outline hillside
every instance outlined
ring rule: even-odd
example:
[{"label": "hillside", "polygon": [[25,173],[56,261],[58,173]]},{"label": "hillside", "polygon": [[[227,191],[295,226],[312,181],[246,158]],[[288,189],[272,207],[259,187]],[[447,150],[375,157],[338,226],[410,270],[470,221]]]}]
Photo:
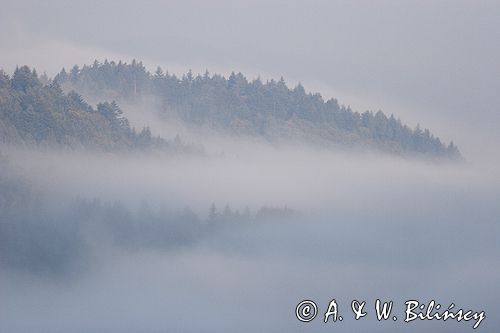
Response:
[{"label": "hillside", "polygon": [[112,97],[120,100],[139,101],[146,96],[153,95],[161,102],[161,112],[166,117],[176,117],[191,125],[208,127],[218,132],[234,135],[250,135],[264,138],[271,141],[297,141],[324,146],[368,148],[403,155],[421,155],[456,159],[461,157],[459,150],[453,143],[445,144],[428,130],[417,127],[412,129],[393,116],[387,116],[382,111],[374,112],[368,111],[360,113],[338,103],[336,99],[324,100],[320,94],[307,92],[301,84],[293,88],[288,87],[282,77],[279,81],[271,80],[264,83],[259,79],[249,80],[241,73],[233,73],[227,78],[217,74],[194,75],[190,72],[180,77],[165,72],[160,68],[153,74],[147,71],[141,62],[134,61],[130,64],[120,62],[106,61],[102,63],[95,61],[93,65],[80,67],[74,66],[68,73],[63,69],[54,79],[66,90],[75,90],[82,94],[106,98]]},{"label": "hillside", "polygon": [[0,142],[10,144],[49,146],[57,145],[61,146],[95,148],[107,150],[157,148],[163,149],[172,147],[183,148],[179,141],[171,142],[152,135],[148,127],[138,133],[130,126],[128,120],[122,116],[122,112],[116,102],[107,102],[99,103],[95,109],[85,102],[81,96],[75,92],[64,93],[58,83],[40,79],[35,71],[25,66],[16,69],[12,78],[0,70]]}]

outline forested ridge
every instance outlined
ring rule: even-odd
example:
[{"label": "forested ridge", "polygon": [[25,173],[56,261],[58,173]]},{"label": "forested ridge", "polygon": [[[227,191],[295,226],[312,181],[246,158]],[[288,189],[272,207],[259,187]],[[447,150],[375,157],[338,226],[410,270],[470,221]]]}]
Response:
[{"label": "forested ridge", "polygon": [[[241,73],[233,73],[227,78],[217,74],[193,75],[191,71],[181,77],[165,72],[159,67],[155,73],[150,73],[141,62],[128,63],[108,61],[101,63],[95,61],[93,65],[75,66],[68,72],[64,69],[52,80],[25,66],[17,68],[11,77],[0,70],[0,142],[14,144],[61,145],[75,147],[96,147],[104,149],[159,148],[193,149],[186,146],[179,140],[169,141],[153,135],[147,127],[137,132],[123,115],[119,106],[120,102],[139,102],[146,97],[153,96],[160,101],[160,112],[167,120],[174,116],[191,126],[203,126],[225,134],[260,137],[273,142],[300,142],[324,146],[367,148],[399,154],[412,154],[451,158],[461,158],[459,150],[453,143],[445,144],[427,129],[423,129],[418,125],[413,130],[392,115],[388,117],[381,111],[356,112],[332,99],[324,100],[320,94],[308,93],[301,84],[289,89],[283,78],[264,82],[259,79],[249,80]],[[85,101],[82,95],[94,97],[102,101],[94,108]]]},{"label": "forested ridge", "polygon": [[107,150],[156,148],[161,149],[172,148],[181,149],[186,148],[178,139],[171,142],[153,135],[147,126],[139,132],[130,127],[128,120],[122,115],[122,111],[116,102],[101,102],[94,108],[84,101],[83,97],[74,91],[64,93],[57,81],[47,79],[44,75],[40,78],[34,69],[24,66],[16,69],[11,78],[4,72],[0,70],[0,139],[2,143],[13,144],[51,146],[57,145],[75,147],[97,148]]},{"label": "forested ridge", "polygon": [[160,67],[153,73],[149,72],[141,62],[134,61],[130,64],[105,60],[102,64],[96,60],[93,65],[86,65],[81,68],[75,65],[68,73],[64,68],[54,79],[68,90],[75,90],[82,94],[128,101],[140,101],[144,96],[152,95],[160,99],[162,115],[178,117],[188,124],[206,126],[222,133],[257,136],[273,141],[297,140],[308,143],[346,147],[364,147],[399,154],[411,154],[455,158],[461,158],[459,151],[452,141],[447,145],[427,129],[423,129],[418,125],[412,129],[393,116],[387,116],[381,111],[376,112],[366,111],[362,113],[353,111],[350,107],[340,105],[336,99],[324,100],[320,94],[307,92],[301,84],[289,89],[283,78],[264,82],[259,79],[250,80],[240,73],[232,73],[228,78],[207,72],[202,75],[195,75],[190,71],[181,77],[163,71]]}]

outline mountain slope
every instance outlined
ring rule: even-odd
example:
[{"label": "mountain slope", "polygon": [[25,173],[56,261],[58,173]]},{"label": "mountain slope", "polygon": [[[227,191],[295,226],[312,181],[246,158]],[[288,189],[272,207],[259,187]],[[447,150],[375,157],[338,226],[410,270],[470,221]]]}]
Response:
[{"label": "mountain slope", "polygon": [[240,73],[232,73],[228,78],[218,75],[205,74],[196,76],[189,72],[181,78],[163,72],[160,67],[153,75],[147,71],[142,63],[134,61],[130,64],[110,62],[99,63],[95,61],[93,65],[80,68],[75,65],[68,74],[64,69],[54,78],[66,89],[73,89],[82,94],[135,101],[151,94],[161,101],[163,115],[178,117],[188,124],[206,126],[223,133],[260,136],[272,141],[299,140],[305,142],[329,146],[364,147],[399,154],[413,154],[451,158],[460,158],[460,153],[453,143],[446,145],[429,131],[419,128],[411,129],[393,116],[387,117],[382,111],[359,113],[339,104],[334,98],[326,101],[318,94],[307,93],[301,84],[292,89],[288,88],[284,80],[263,82],[259,79],[250,81]]},{"label": "mountain slope", "polygon": [[42,83],[34,70],[25,66],[16,69],[11,78],[0,70],[0,142],[14,144],[55,145],[109,149],[148,148],[154,147],[163,148],[169,146],[169,142],[158,137],[153,137],[147,127],[139,133],[130,128],[128,120],[121,116],[122,112],[116,103],[99,103],[95,109],[85,102],[80,95],[73,91],[65,94],[56,82]]}]

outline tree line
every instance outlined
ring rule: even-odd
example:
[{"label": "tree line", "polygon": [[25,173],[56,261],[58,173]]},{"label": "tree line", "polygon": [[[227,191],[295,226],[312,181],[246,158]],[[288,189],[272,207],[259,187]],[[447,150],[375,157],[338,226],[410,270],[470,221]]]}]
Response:
[{"label": "tree line", "polygon": [[393,115],[388,116],[381,111],[354,112],[349,106],[340,105],[336,99],[324,100],[319,93],[306,92],[305,88],[300,84],[292,88],[288,87],[284,79],[263,81],[259,78],[250,81],[241,73],[233,73],[228,77],[207,72],[195,75],[190,71],[180,77],[165,71],[160,67],[153,73],[149,72],[142,63],[135,60],[131,63],[108,61],[101,63],[96,60],[93,64],[81,67],[75,66],[68,72],[64,69],[55,77],[55,81],[68,90],[73,89],[83,94],[130,101],[139,101],[146,96],[153,95],[161,101],[161,111],[166,116],[175,116],[189,124],[207,126],[217,131],[233,134],[258,136],[275,141],[283,141],[299,139],[311,143],[352,147],[367,147],[400,154],[417,154],[455,158],[461,157],[457,146],[452,142],[446,144],[428,130],[420,127],[411,128]]},{"label": "tree line", "polygon": [[37,145],[45,146],[54,145],[77,147],[98,148],[106,150],[133,149],[148,149],[152,148],[185,150],[196,149],[184,144],[179,138],[170,141],[153,135],[148,127],[138,131],[131,127],[117,103],[113,101],[98,103],[95,108],[85,102],[81,95],[74,91],[65,93],[57,80],[50,80],[43,74],[40,78],[35,70],[25,66],[15,68],[12,78],[0,69],[0,142],[10,144]]},{"label": "tree line", "polygon": [[47,202],[47,197],[33,188],[4,156],[0,155],[0,270],[7,268],[52,277],[59,277],[74,273],[83,268],[91,255],[109,248],[114,248],[137,251],[146,249],[165,251],[171,251],[193,245],[209,237],[217,237],[219,231],[229,228],[238,228],[265,222],[288,219],[299,214],[288,207],[263,207],[253,213],[247,208],[242,212],[232,209],[228,204],[220,211],[214,203],[203,217],[188,207],[178,210],[153,209],[145,202],[136,209],[132,209],[118,201],[108,202],[97,199],[76,198],[68,205],[52,207]]}]

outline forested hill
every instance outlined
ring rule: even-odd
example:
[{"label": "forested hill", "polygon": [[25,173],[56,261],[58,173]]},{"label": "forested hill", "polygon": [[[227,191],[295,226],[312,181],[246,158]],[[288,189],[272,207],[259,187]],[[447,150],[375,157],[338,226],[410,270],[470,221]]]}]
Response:
[{"label": "forested hill", "polygon": [[25,66],[16,69],[11,78],[0,69],[0,142],[9,144],[59,145],[63,146],[97,148],[108,150],[114,149],[147,148],[167,148],[181,146],[178,140],[174,142],[170,142],[158,137],[152,136],[148,127],[138,133],[130,127],[127,119],[122,116],[122,112],[117,104],[113,102],[99,103],[95,109],[85,102],[79,94],[73,91],[66,94],[56,81],[50,81],[46,78],[40,79],[35,71]]},{"label": "forested hill", "polygon": [[95,61],[93,65],[80,68],[76,65],[68,72],[63,69],[55,78],[64,88],[95,96],[119,98],[129,100],[139,100],[147,94],[152,94],[161,100],[163,114],[175,115],[189,124],[207,126],[218,131],[228,133],[260,136],[270,140],[297,140],[324,145],[373,148],[400,154],[412,154],[456,158],[460,158],[460,153],[453,143],[445,144],[427,130],[418,127],[411,129],[393,116],[388,117],[382,112],[353,112],[349,107],[341,106],[334,98],[326,101],[318,94],[307,93],[301,84],[290,90],[284,80],[263,82],[259,79],[249,80],[240,73],[233,73],[227,78],[220,75],[207,73],[195,76],[190,72],[180,77],[166,73],[159,67],[155,73],[148,72],[141,62],[134,61],[130,64],[120,62],[106,61],[102,63]]}]

